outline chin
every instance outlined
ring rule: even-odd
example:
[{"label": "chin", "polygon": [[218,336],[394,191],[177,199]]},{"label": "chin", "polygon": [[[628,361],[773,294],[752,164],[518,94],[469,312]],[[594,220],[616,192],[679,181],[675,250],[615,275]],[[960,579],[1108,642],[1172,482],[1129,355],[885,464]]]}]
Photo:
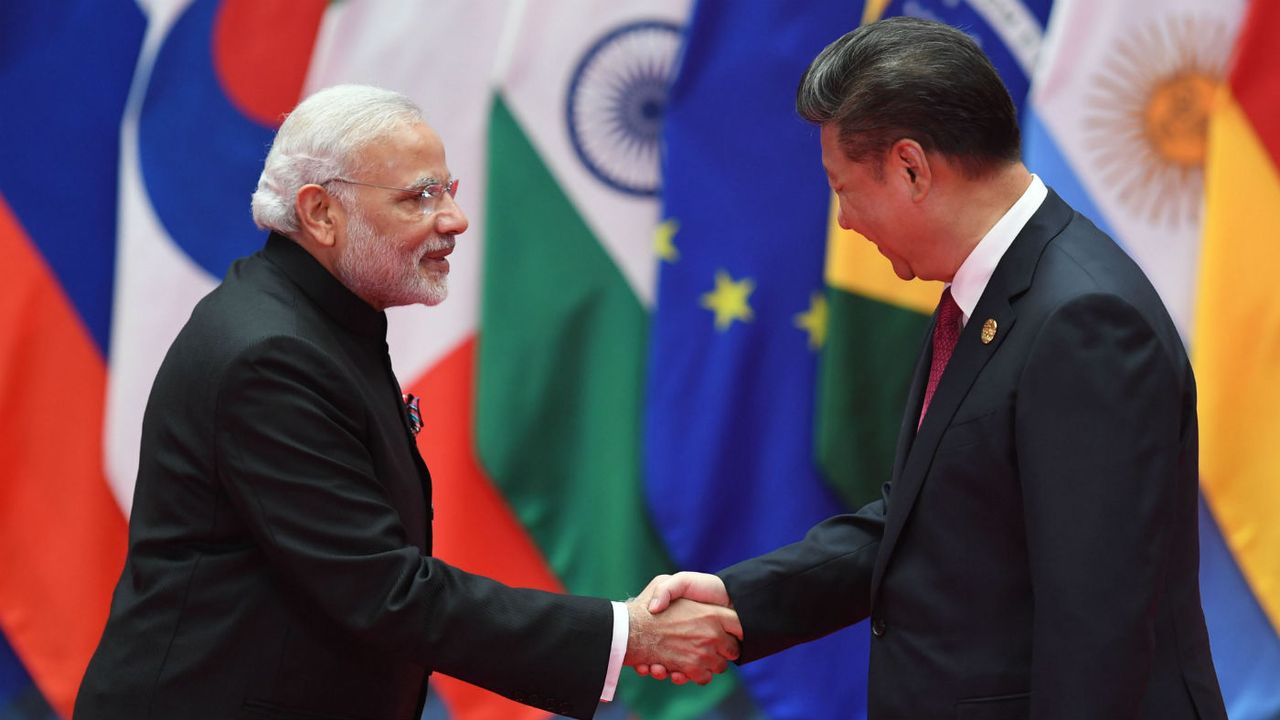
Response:
[{"label": "chin", "polygon": [[448,297],[448,289],[447,280],[444,276],[428,283],[426,290],[422,295],[421,304],[428,306],[433,306],[441,304]]},{"label": "chin", "polygon": [[909,265],[904,262],[891,259],[891,265],[895,275],[902,280],[907,281],[914,279],[918,276]]}]

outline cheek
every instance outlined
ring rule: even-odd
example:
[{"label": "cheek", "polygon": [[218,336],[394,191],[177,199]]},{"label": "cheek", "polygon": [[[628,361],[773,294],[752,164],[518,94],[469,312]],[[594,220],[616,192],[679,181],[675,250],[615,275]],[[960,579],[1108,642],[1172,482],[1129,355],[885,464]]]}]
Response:
[{"label": "cheek", "polygon": [[398,244],[406,254],[413,255],[423,253],[427,251],[437,244],[433,240],[435,234],[429,229],[415,228],[414,232],[407,232],[401,235],[398,239]]}]

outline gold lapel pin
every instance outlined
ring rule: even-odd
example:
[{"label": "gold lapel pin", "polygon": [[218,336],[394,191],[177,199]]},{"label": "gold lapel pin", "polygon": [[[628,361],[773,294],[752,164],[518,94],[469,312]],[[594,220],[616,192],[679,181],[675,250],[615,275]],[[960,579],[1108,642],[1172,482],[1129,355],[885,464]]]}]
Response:
[{"label": "gold lapel pin", "polygon": [[997,324],[996,319],[989,318],[984,321],[981,331],[980,341],[984,344],[990,344],[995,338],[997,331]]}]

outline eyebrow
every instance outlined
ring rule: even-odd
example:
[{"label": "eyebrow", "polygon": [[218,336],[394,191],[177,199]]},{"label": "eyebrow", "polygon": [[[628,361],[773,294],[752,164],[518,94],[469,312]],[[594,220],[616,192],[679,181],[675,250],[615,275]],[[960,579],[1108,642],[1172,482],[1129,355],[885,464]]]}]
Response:
[{"label": "eyebrow", "polygon": [[435,175],[425,175],[421,176],[407,187],[416,188],[424,188],[428,185],[444,182],[450,179],[450,175],[446,173],[443,178]]}]

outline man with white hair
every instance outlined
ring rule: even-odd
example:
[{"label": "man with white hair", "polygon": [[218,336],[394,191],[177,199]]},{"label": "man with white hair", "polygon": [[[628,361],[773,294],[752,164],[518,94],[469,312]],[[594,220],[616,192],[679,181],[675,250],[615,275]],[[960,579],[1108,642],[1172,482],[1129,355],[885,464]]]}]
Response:
[{"label": "man with white hair", "polygon": [[686,601],[656,619],[642,605],[511,588],[432,558],[431,478],[416,448],[417,414],[404,404],[387,355],[385,307],[443,302],[454,239],[467,228],[441,142],[412,102],[400,94],[364,86],[338,86],[310,96],[285,120],[270,151],[252,203],[255,222],[271,233],[262,251],[234,263],[222,284],[199,303],[158,371],[145,414],[128,554],[107,625],[76,699],[75,717],[86,720],[126,718],[418,718],[429,673],[437,670],[553,712],[586,719],[613,692],[620,666],[664,660],[704,683],[736,655],[739,630],[734,612]]}]

